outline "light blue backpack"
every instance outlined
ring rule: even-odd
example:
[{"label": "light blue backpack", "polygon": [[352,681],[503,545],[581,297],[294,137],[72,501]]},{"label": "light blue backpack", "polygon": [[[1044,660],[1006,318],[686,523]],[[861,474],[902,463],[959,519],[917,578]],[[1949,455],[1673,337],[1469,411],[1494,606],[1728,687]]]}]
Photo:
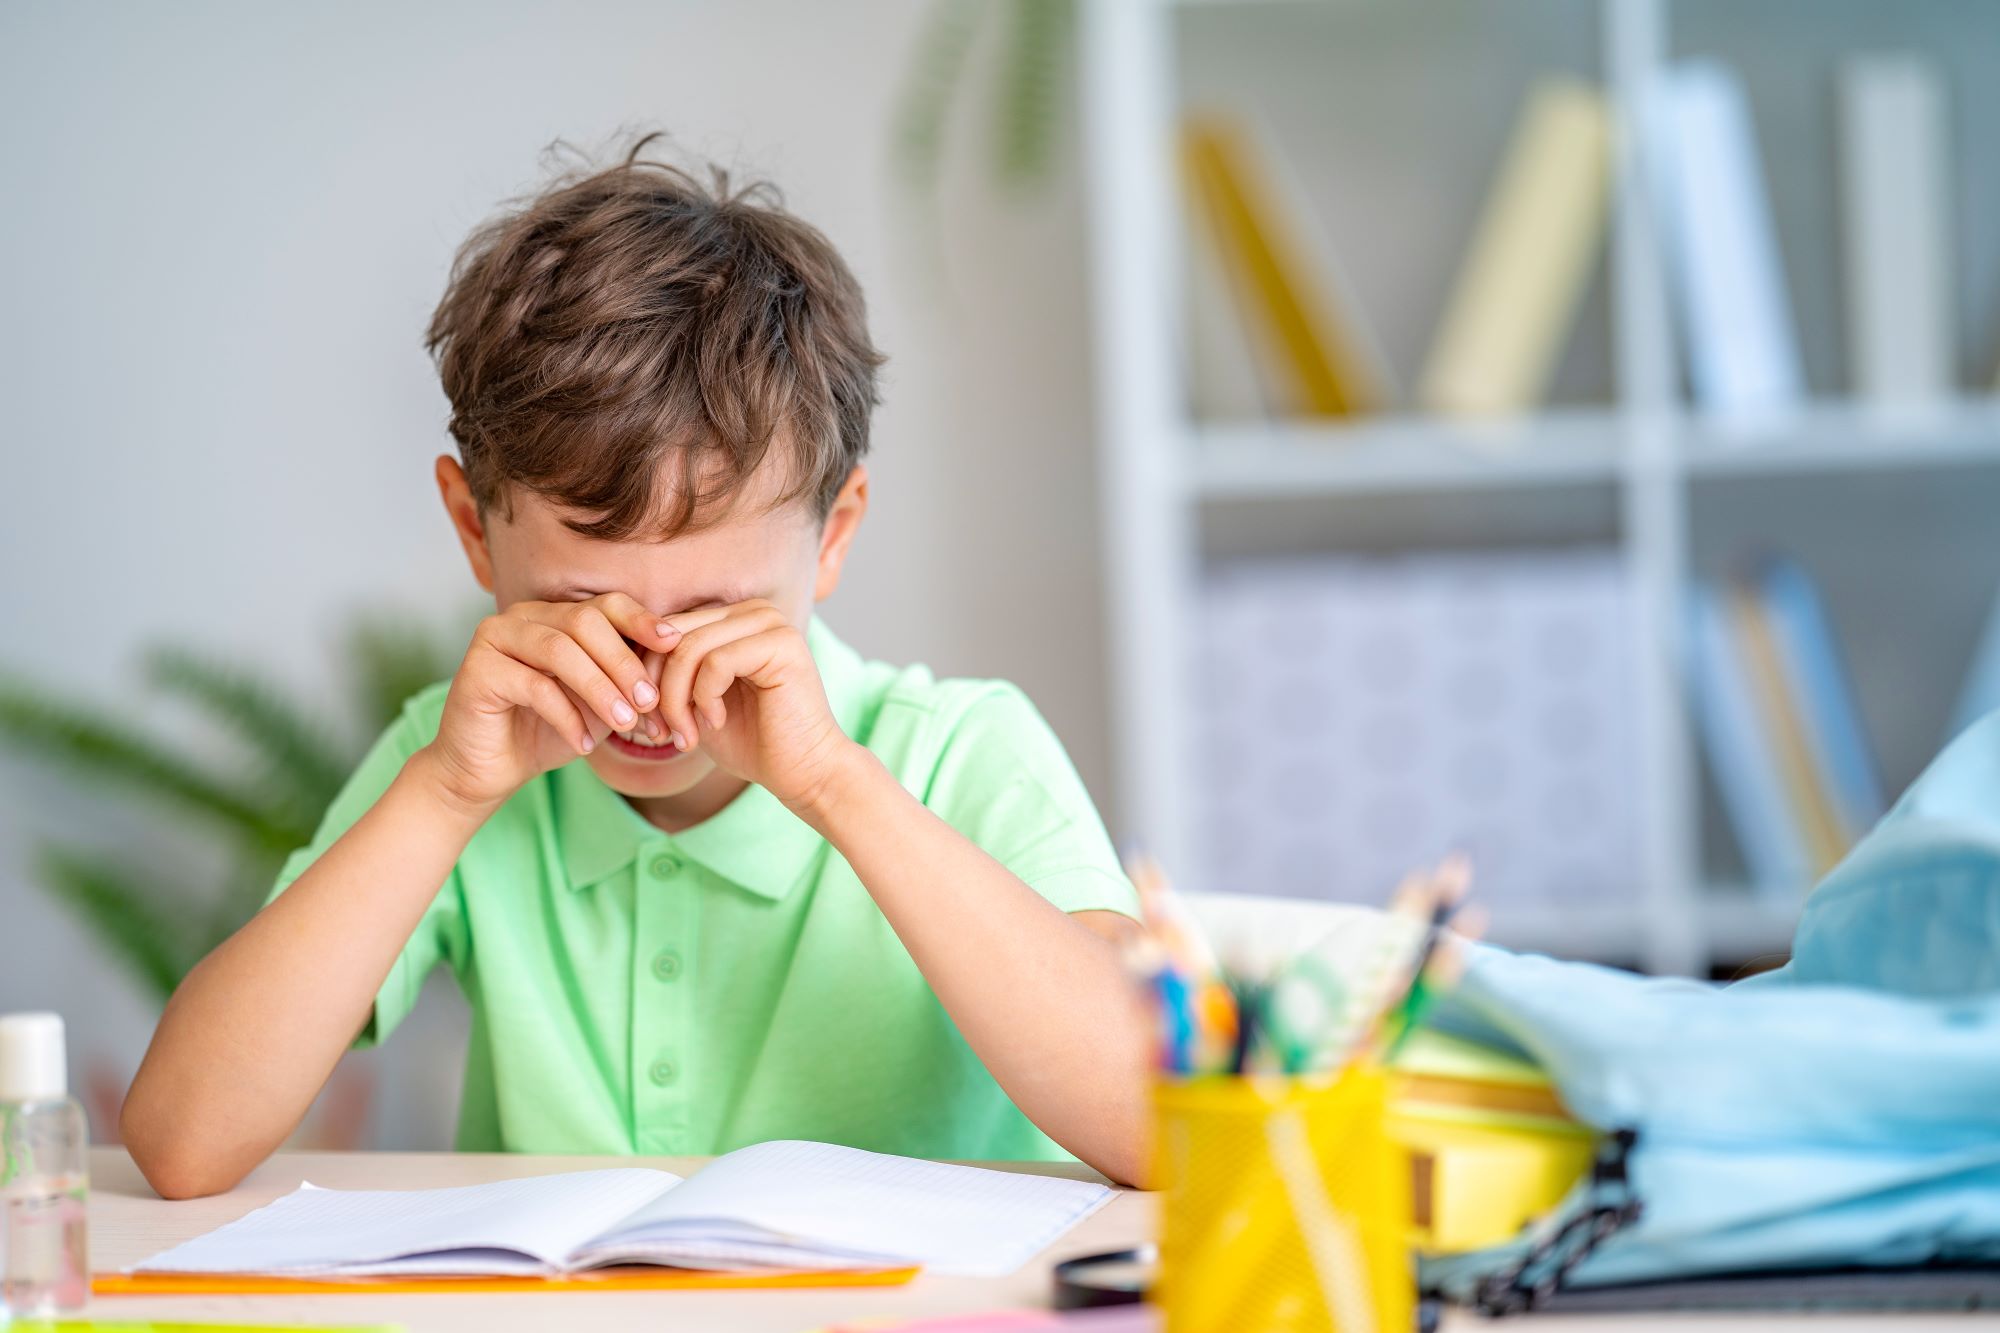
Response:
[{"label": "light blue backpack", "polygon": [[1731,986],[1645,977],[1479,947],[1438,1026],[1517,1047],[1544,1064],[1578,1118],[1609,1133],[1598,1169],[1549,1220],[1509,1245],[1425,1262],[1425,1288],[1497,1311],[1524,1307],[1555,1290],[1738,1272],[2000,1261],[2000,714],[1990,715],[1958,738],[1806,902],[1788,966]]}]

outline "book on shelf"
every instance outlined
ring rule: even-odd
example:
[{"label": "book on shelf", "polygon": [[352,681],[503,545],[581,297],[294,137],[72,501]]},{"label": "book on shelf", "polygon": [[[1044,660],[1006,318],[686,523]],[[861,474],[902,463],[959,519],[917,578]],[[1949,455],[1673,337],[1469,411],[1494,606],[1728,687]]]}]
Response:
[{"label": "book on shelf", "polygon": [[1794,903],[1801,889],[1832,867],[1885,810],[1882,784],[1830,620],[1816,586],[1803,568],[1790,558],[1771,556],[1732,576],[1720,588],[1697,583],[1690,596],[1690,682],[1694,711],[1724,810],[1756,891],[1779,902]]},{"label": "book on shelf", "polygon": [[1693,711],[1724,814],[1728,819],[1754,891],[1777,900],[1790,900],[1810,877],[1811,867],[1803,836],[1793,821],[1775,755],[1765,741],[1748,669],[1721,596],[1707,585],[1695,584],[1689,595],[1689,666]]},{"label": "book on shelf", "polygon": [[1259,356],[1233,290],[1224,248],[1226,242],[1191,170],[1181,172],[1186,230],[1182,331],[1182,349],[1190,410],[1195,420],[1205,422],[1268,421],[1281,414],[1284,387],[1273,381],[1270,360]]},{"label": "book on shelf", "polygon": [[1659,78],[1642,114],[1680,315],[1679,321],[1692,390],[1702,408],[1720,415],[1763,415],[1795,409],[1803,400],[1803,380],[1798,343],[1748,103],[1737,76],[1717,63],[1703,60],[1677,64]]},{"label": "book on shelf", "polygon": [[1798,562],[1784,555],[1771,555],[1753,571],[1759,601],[1768,622],[1787,691],[1797,703],[1818,784],[1824,790],[1836,815],[1844,849],[1876,823],[1886,811],[1886,795],[1872,748],[1867,740],[1854,690],[1830,618],[1815,582]]},{"label": "book on shelf", "polygon": [[1561,351],[1574,328],[1606,230],[1610,184],[1611,116],[1604,97],[1595,87],[1570,77],[1542,79],[1529,93],[1464,258],[1420,382],[1419,399],[1430,411],[1461,416],[1514,415],[1543,401]]},{"label": "book on shelf", "polygon": [[1767,609],[1756,587],[1734,580],[1725,593],[1731,624],[1744,658],[1765,741],[1774,754],[1790,815],[1802,833],[1812,877],[1817,878],[1835,865],[1846,848],[1842,830],[1829,793],[1814,762],[1798,700],[1784,674]]},{"label": "book on shelf", "polygon": [[[1305,196],[1265,134],[1240,115],[1200,111],[1185,118],[1181,131],[1181,155],[1192,220],[1191,240],[1211,247],[1257,369],[1265,400],[1276,415],[1338,417],[1370,413],[1384,408],[1393,395],[1387,366],[1353,291],[1313,218]],[[1240,395],[1240,371],[1234,373]]]},{"label": "book on shelf", "polygon": [[1886,54],[1851,59],[1840,73],[1840,164],[1849,367],[1854,391],[1865,400],[1883,405],[1920,406],[1940,403],[1951,395],[1953,378],[1951,248],[1948,134],[1943,79],[1933,64],[1915,56]]}]

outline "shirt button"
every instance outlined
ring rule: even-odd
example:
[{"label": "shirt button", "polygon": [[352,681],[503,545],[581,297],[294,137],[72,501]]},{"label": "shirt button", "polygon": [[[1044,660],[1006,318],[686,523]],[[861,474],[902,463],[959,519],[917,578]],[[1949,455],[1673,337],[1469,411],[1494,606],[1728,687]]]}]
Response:
[{"label": "shirt button", "polygon": [[679,859],[668,853],[662,853],[654,857],[650,865],[650,873],[657,879],[668,879],[679,867]]},{"label": "shirt button", "polygon": [[653,1062],[649,1070],[649,1078],[657,1087],[668,1087],[678,1078],[678,1067],[672,1059],[667,1057],[660,1057]]},{"label": "shirt button", "polygon": [[653,975],[662,982],[671,982],[681,974],[681,961],[677,953],[670,949],[659,951],[652,963]]}]

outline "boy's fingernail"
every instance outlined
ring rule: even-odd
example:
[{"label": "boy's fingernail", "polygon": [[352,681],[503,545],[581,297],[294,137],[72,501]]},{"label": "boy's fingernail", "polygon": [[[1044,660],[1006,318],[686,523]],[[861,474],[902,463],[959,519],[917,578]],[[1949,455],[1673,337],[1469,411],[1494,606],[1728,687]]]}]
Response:
[{"label": "boy's fingernail", "polygon": [[666,622],[660,622],[656,627],[657,638],[670,639],[677,638],[680,632],[677,628]]},{"label": "boy's fingernail", "polygon": [[678,731],[674,731],[671,735],[671,739],[677,749],[684,751],[688,749],[688,743],[684,735]]},{"label": "boy's fingernail", "polygon": [[614,719],[623,727],[630,727],[636,720],[637,716],[632,707],[621,700],[614,708]]},{"label": "boy's fingernail", "polygon": [[582,751],[586,754],[590,753],[594,748],[595,741],[590,735],[586,733],[582,742]]},{"label": "boy's fingernail", "polygon": [[642,709],[652,706],[657,700],[657,692],[653,685],[643,680],[636,684],[633,690],[633,695],[636,702]]}]

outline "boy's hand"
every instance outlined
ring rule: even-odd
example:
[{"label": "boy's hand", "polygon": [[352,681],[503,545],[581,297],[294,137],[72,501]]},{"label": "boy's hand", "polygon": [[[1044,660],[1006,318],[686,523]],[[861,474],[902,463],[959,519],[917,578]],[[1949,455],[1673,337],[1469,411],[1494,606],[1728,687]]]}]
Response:
[{"label": "boy's hand", "polygon": [[610,730],[628,730],[658,703],[659,693],[635,645],[660,653],[679,643],[681,633],[627,595],[611,593],[576,602],[519,602],[482,621],[452,682],[432,751],[450,796],[477,812],[493,810],[529,779],[591,751]]},{"label": "boy's hand", "polygon": [[665,623],[678,632],[678,643],[668,652],[659,681],[661,719],[690,749],[698,743],[721,770],[764,787],[794,809],[818,795],[849,742],[832,715],[804,635],[770,602],[758,599],[721,607],[699,608],[667,617]]}]

